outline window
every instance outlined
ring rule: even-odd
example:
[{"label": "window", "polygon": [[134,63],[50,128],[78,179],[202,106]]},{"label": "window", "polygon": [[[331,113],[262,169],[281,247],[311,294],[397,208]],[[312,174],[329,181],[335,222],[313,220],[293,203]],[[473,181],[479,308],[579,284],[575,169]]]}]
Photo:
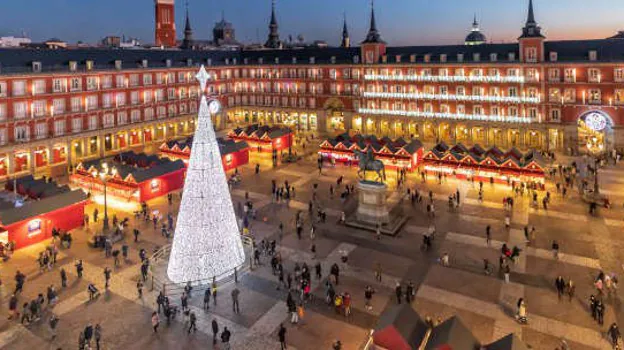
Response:
[{"label": "window", "polygon": [[126,103],[126,94],[122,92],[121,93],[117,93],[115,96],[116,106],[124,106]]},{"label": "window", "polygon": [[26,82],[22,80],[18,81],[13,81],[12,86],[12,95],[15,96],[21,96],[25,95],[26,91]]},{"label": "window", "polygon": [[125,76],[123,75],[116,75],[115,78],[116,83],[115,84],[117,88],[125,87]]},{"label": "window", "polygon": [[14,128],[15,140],[19,142],[20,141],[28,141],[30,132],[30,128],[29,127],[24,125],[19,125],[21,126],[17,126]]},{"label": "window", "polygon": [[134,105],[138,104],[139,102],[139,92],[137,91],[132,91],[131,94],[131,104]]},{"label": "window", "polygon": [[67,82],[66,79],[54,79],[53,82],[53,92],[57,93],[60,92],[66,92],[66,87],[67,89],[66,82]]},{"label": "window", "polygon": [[498,58],[498,55],[495,53],[491,53],[490,56],[490,61],[492,62],[496,62]]},{"label": "window", "polygon": [[162,84],[163,82],[163,73],[159,73],[161,72],[157,73],[156,74],[156,84]]},{"label": "window", "polygon": [[177,110],[175,105],[172,104],[168,106],[168,116],[172,116],[176,115],[177,111]]},{"label": "window", "polygon": [[46,92],[46,87],[45,80],[36,80],[34,81],[33,82],[33,94],[45,94]]},{"label": "window", "polygon": [[588,98],[588,102],[591,104],[600,104],[601,102],[601,90],[599,89],[590,89],[589,91]]},{"label": "window", "polygon": [[186,73],[184,72],[178,72],[178,81],[179,83],[183,83],[186,82]]},{"label": "window", "polygon": [[56,136],[60,136],[64,135],[66,130],[65,125],[65,119],[54,120],[54,135]]},{"label": "window", "polygon": [[538,89],[536,88],[529,88],[528,87],[527,92],[528,97],[533,98],[539,97],[538,96]]},{"label": "window", "polygon": [[508,112],[509,116],[518,116],[518,108],[514,106],[510,106],[508,109]]},{"label": "window", "polygon": [[526,70],[526,76],[528,81],[539,81],[539,74],[537,70],[538,69],[531,68]]},{"label": "window", "polygon": [[569,88],[564,90],[564,102],[567,103],[575,103],[576,101],[576,89],[571,89]]},{"label": "window", "polygon": [[561,93],[559,88],[550,88],[549,91],[549,102],[551,102],[556,103],[561,101]]},{"label": "window", "polygon": [[560,70],[558,69],[552,68],[548,70],[549,81],[552,82],[559,82],[560,80]]},{"label": "window", "polygon": [[538,117],[538,109],[533,107],[528,109],[528,117],[535,119]]},{"label": "window", "polygon": [[588,80],[589,82],[598,83],[600,82],[601,78],[600,70],[596,68],[589,68],[588,71]]},{"label": "window", "polygon": [[515,55],[515,53],[514,52],[510,52],[509,54],[508,52],[508,61],[514,61],[516,60]]},{"label": "window", "polygon": [[507,69],[507,76],[512,77],[516,77],[520,76],[520,70],[516,68],[509,68],[511,69]]},{"label": "window", "polygon": [[148,104],[152,102],[152,92],[151,90],[147,90],[143,92],[143,102],[144,104]]},{"label": "window", "polygon": [[465,113],[465,105],[461,104],[457,105],[457,114],[462,115],[466,114]]},{"label": "window", "polygon": [[131,74],[129,77],[129,85],[134,87],[139,85],[139,75],[137,74]]},{"label": "window", "polygon": [[113,94],[111,93],[106,93],[102,95],[102,107],[105,108],[111,108],[112,104]]},{"label": "window", "polygon": [[576,69],[570,68],[566,68],[564,71],[564,76],[565,82],[572,83],[576,82]]},{"label": "window", "polygon": [[147,120],[152,120],[154,117],[154,109],[152,108],[146,108],[144,111],[144,118],[147,122]]},{"label": "window", "polygon": [[151,85],[152,83],[152,74],[144,74],[143,77],[143,85],[146,86]]},{"label": "window", "polygon": [[136,123],[141,121],[141,115],[140,110],[132,110],[131,113],[131,123]]},{"label": "window", "polygon": [[72,119],[72,131],[73,133],[77,133],[82,131],[82,123],[83,121],[81,117],[77,117]]},{"label": "window", "polygon": [[620,105],[624,104],[624,89],[615,89],[614,92],[614,102],[616,105]]},{"label": "window", "polygon": [[127,112],[123,111],[119,111],[117,114],[117,125],[124,125],[128,123]]},{"label": "window", "polygon": [[34,101],[32,105],[33,111],[33,115],[37,117],[40,117],[45,115],[46,105],[46,101],[44,100],[37,100],[39,101]]},{"label": "window", "polygon": [[517,87],[509,87],[508,90],[508,96],[511,97],[517,97],[518,95],[518,91]]},{"label": "window", "polygon": [[476,105],[477,106],[473,106],[473,114],[476,115],[481,115],[483,114],[483,110],[482,106]]},{"label": "window", "polygon": [[97,109],[98,105],[98,96],[96,95],[90,95],[86,97],[86,101],[85,110],[87,111],[95,109]]},{"label": "window", "polygon": [[458,86],[456,89],[456,94],[459,96],[465,96],[466,92],[465,91],[465,87],[463,86]]},{"label": "window", "polygon": [[0,97],[6,97],[7,95],[7,84],[4,82],[0,82]]},{"label": "window", "polygon": [[81,90],[81,79],[79,78],[71,78],[70,83],[70,91],[77,91]]},{"label": "window", "polygon": [[500,96],[500,88],[498,86],[494,86],[489,89],[489,95],[492,96]]},{"label": "window", "polygon": [[89,130],[94,130],[98,128],[98,116],[96,115],[90,115],[88,119],[88,126]]},{"label": "window", "polygon": [[463,62],[464,58],[464,54],[459,53],[458,55],[457,53],[457,62]]},{"label": "window", "polygon": [[481,69],[473,69],[470,74],[471,74],[471,76],[475,77],[479,77],[483,76],[483,70]]},{"label": "window", "polygon": [[13,104],[13,115],[14,119],[23,119],[25,118],[27,113],[27,109],[26,102],[16,102],[14,103]]},{"label": "window", "polygon": [[560,109],[551,109],[550,112],[550,120],[553,121],[557,122],[560,121],[561,111]]},{"label": "window", "polygon": [[175,82],[175,74],[172,72],[168,72],[166,78],[165,83],[172,84],[176,83]]},{"label": "window", "polygon": [[473,61],[475,62],[479,62],[480,60],[480,53],[473,53]]},{"label": "window", "polygon": [[159,106],[157,110],[157,116],[158,118],[162,118],[166,116],[166,107],[164,106]]},{"label": "window", "polygon": [[176,95],[175,97],[175,88],[171,88],[167,89],[168,100],[172,100],[175,99]]},{"label": "window", "polygon": [[3,103],[4,104],[0,104],[0,121],[6,121],[7,115],[7,105]]},{"label": "window", "polygon": [[550,59],[551,62],[556,62],[558,60],[558,56],[557,52],[551,52],[549,53]]},{"label": "window", "polygon": [[478,87],[473,87],[472,92],[473,95],[476,96],[483,96],[484,94],[484,88],[482,87],[476,86]]},{"label": "window", "polygon": [[158,102],[160,102],[164,101],[164,91],[163,89],[159,89],[154,91],[155,100]]},{"label": "window", "polygon": [[444,69],[439,69],[438,74],[443,77],[445,77],[449,75],[449,70],[446,68],[442,68]]},{"label": "window", "polygon": [[448,95],[448,87],[446,86],[440,86],[440,94],[443,95]]},{"label": "window", "polygon": [[[616,68],[614,71],[614,81],[617,82],[624,82],[624,68]],[[1,86],[0,87],[0,92],[1,90]],[[1,92],[0,95],[1,97]],[[1,85],[1,82],[0,84]]]},{"label": "window", "polygon": [[596,61],[598,57],[597,53],[598,52],[594,50],[590,50],[588,54],[590,62],[591,61]]},{"label": "window", "polygon": [[493,106],[492,105],[490,114],[494,116],[499,116],[500,114],[500,107],[498,106]]},{"label": "window", "polygon": [[113,83],[112,78],[113,77],[109,75],[107,76],[103,76],[101,79],[101,88],[104,89],[108,89],[112,88]]},{"label": "window", "polygon": [[0,144],[3,145],[7,144],[8,140],[7,133],[7,129],[0,129]]},{"label": "window", "polygon": [[440,62],[442,63],[446,63],[447,61],[447,54],[440,54]]},{"label": "window", "polygon": [[537,48],[533,47],[527,47],[529,48],[525,48],[525,61],[528,62],[537,62]]},{"label": "window", "polygon": [[91,91],[92,90],[96,90],[97,88],[97,78],[92,76],[86,78],[87,88],[87,90]]},{"label": "window", "polygon": [[71,100],[71,111],[74,112],[79,112],[81,109],[81,98],[79,97],[72,97]]},{"label": "window", "polygon": [[491,77],[499,77],[500,75],[500,71],[497,69],[489,69],[488,74]]},{"label": "window", "polygon": [[106,128],[113,127],[115,123],[114,114],[110,113],[108,114],[104,114],[103,119],[103,127]]}]

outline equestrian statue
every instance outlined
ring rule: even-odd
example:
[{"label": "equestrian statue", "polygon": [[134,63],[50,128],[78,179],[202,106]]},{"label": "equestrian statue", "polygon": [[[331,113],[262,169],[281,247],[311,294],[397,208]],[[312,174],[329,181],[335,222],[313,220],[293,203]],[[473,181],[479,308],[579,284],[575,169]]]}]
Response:
[{"label": "equestrian statue", "polygon": [[366,179],[366,172],[370,170],[377,173],[377,177],[376,181],[382,183],[386,180],[385,169],[383,162],[375,159],[372,149],[369,147],[366,153],[356,150],[354,152],[358,159],[359,164],[359,168],[357,174],[361,179]]}]

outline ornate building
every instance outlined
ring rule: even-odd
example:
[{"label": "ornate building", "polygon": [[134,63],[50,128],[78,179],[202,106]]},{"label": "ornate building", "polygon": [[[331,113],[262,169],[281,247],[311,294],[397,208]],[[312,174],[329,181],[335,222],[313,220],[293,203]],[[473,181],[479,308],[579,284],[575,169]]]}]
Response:
[{"label": "ornate building", "polygon": [[277,49],[282,47],[282,43],[280,40],[278,30],[278,26],[275,13],[275,0],[272,0],[272,6],[271,17],[269,27],[269,32],[267,40],[264,46],[267,48]]},{"label": "ornate building", "polygon": [[175,15],[175,0],[155,0],[155,46],[174,47],[176,46],[176,38]]},{"label": "ornate building", "polygon": [[471,32],[466,36],[465,43],[467,45],[478,45],[483,44],[486,42],[486,38],[484,34],[480,31],[479,25],[477,21],[476,15],[475,15],[472,26]]},{"label": "ornate building", "polygon": [[366,39],[357,47],[222,51],[90,49],[58,50],[0,49],[0,179],[29,173],[58,174],[83,160],[106,156],[130,149],[155,149],[165,140],[185,137],[193,133],[198,93],[194,76],[200,64],[206,65],[211,77],[207,87],[208,93],[220,99],[224,109],[213,121],[219,130],[253,123],[288,125],[303,131],[334,133],[348,131],[392,137],[413,136],[424,142],[442,141],[526,149],[599,151],[624,145],[624,40],[620,37],[592,40],[547,41],[536,22],[531,2],[525,26],[516,43],[494,44],[391,47],[383,41],[375,23],[375,12],[371,9],[370,26]]}]

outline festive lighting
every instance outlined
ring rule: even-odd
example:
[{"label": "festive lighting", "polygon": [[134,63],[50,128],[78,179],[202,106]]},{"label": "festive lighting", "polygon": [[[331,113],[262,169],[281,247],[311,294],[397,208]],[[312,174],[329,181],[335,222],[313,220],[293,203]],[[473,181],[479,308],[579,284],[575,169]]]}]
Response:
[{"label": "festive lighting", "polygon": [[490,82],[513,83],[524,83],[526,79],[522,76],[471,76],[455,75],[453,76],[445,75],[383,75],[369,74],[364,76],[365,80],[376,81],[374,80],[385,81],[411,81],[434,82]]},{"label": "festive lighting", "polygon": [[536,104],[540,102],[540,97],[516,97],[494,96],[465,95],[445,94],[412,93],[398,93],[376,92],[364,92],[362,97],[379,98],[389,98],[412,99],[417,100],[421,99],[426,100],[464,101],[479,102],[490,102],[513,103],[531,103]]},{"label": "festive lighting", "polygon": [[471,114],[443,113],[415,111],[381,109],[361,108],[357,111],[362,114],[379,114],[395,116],[414,117],[437,118],[442,119],[465,120],[493,121],[515,123],[533,123],[532,119],[528,117],[491,115]]},{"label": "festive lighting", "polygon": [[[201,96],[198,123],[193,142],[189,162],[167,273],[169,278],[175,283],[208,279],[230,272],[244,263],[245,257],[241,239],[216,138],[211,119],[210,110],[205,96]],[[203,88],[209,78],[203,65],[196,77]]]}]

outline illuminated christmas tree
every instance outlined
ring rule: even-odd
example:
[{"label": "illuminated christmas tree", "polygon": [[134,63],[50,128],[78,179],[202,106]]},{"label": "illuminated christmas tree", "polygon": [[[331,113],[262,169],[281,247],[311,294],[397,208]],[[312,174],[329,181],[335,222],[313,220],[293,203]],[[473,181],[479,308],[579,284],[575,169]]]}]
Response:
[{"label": "illuminated christmas tree", "polygon": [[207,279],[232,271],[245,262],[245,255],[230,194],[218,144],[211,119],[211,115],[219,111],[219,102],[214,100],[209,103],[203,93],[209,77],[203,65],[196,77],[200,83],[202,94],[196,131],[194,135],[189,163],[167,271],[169,279],[176,283]]}]

